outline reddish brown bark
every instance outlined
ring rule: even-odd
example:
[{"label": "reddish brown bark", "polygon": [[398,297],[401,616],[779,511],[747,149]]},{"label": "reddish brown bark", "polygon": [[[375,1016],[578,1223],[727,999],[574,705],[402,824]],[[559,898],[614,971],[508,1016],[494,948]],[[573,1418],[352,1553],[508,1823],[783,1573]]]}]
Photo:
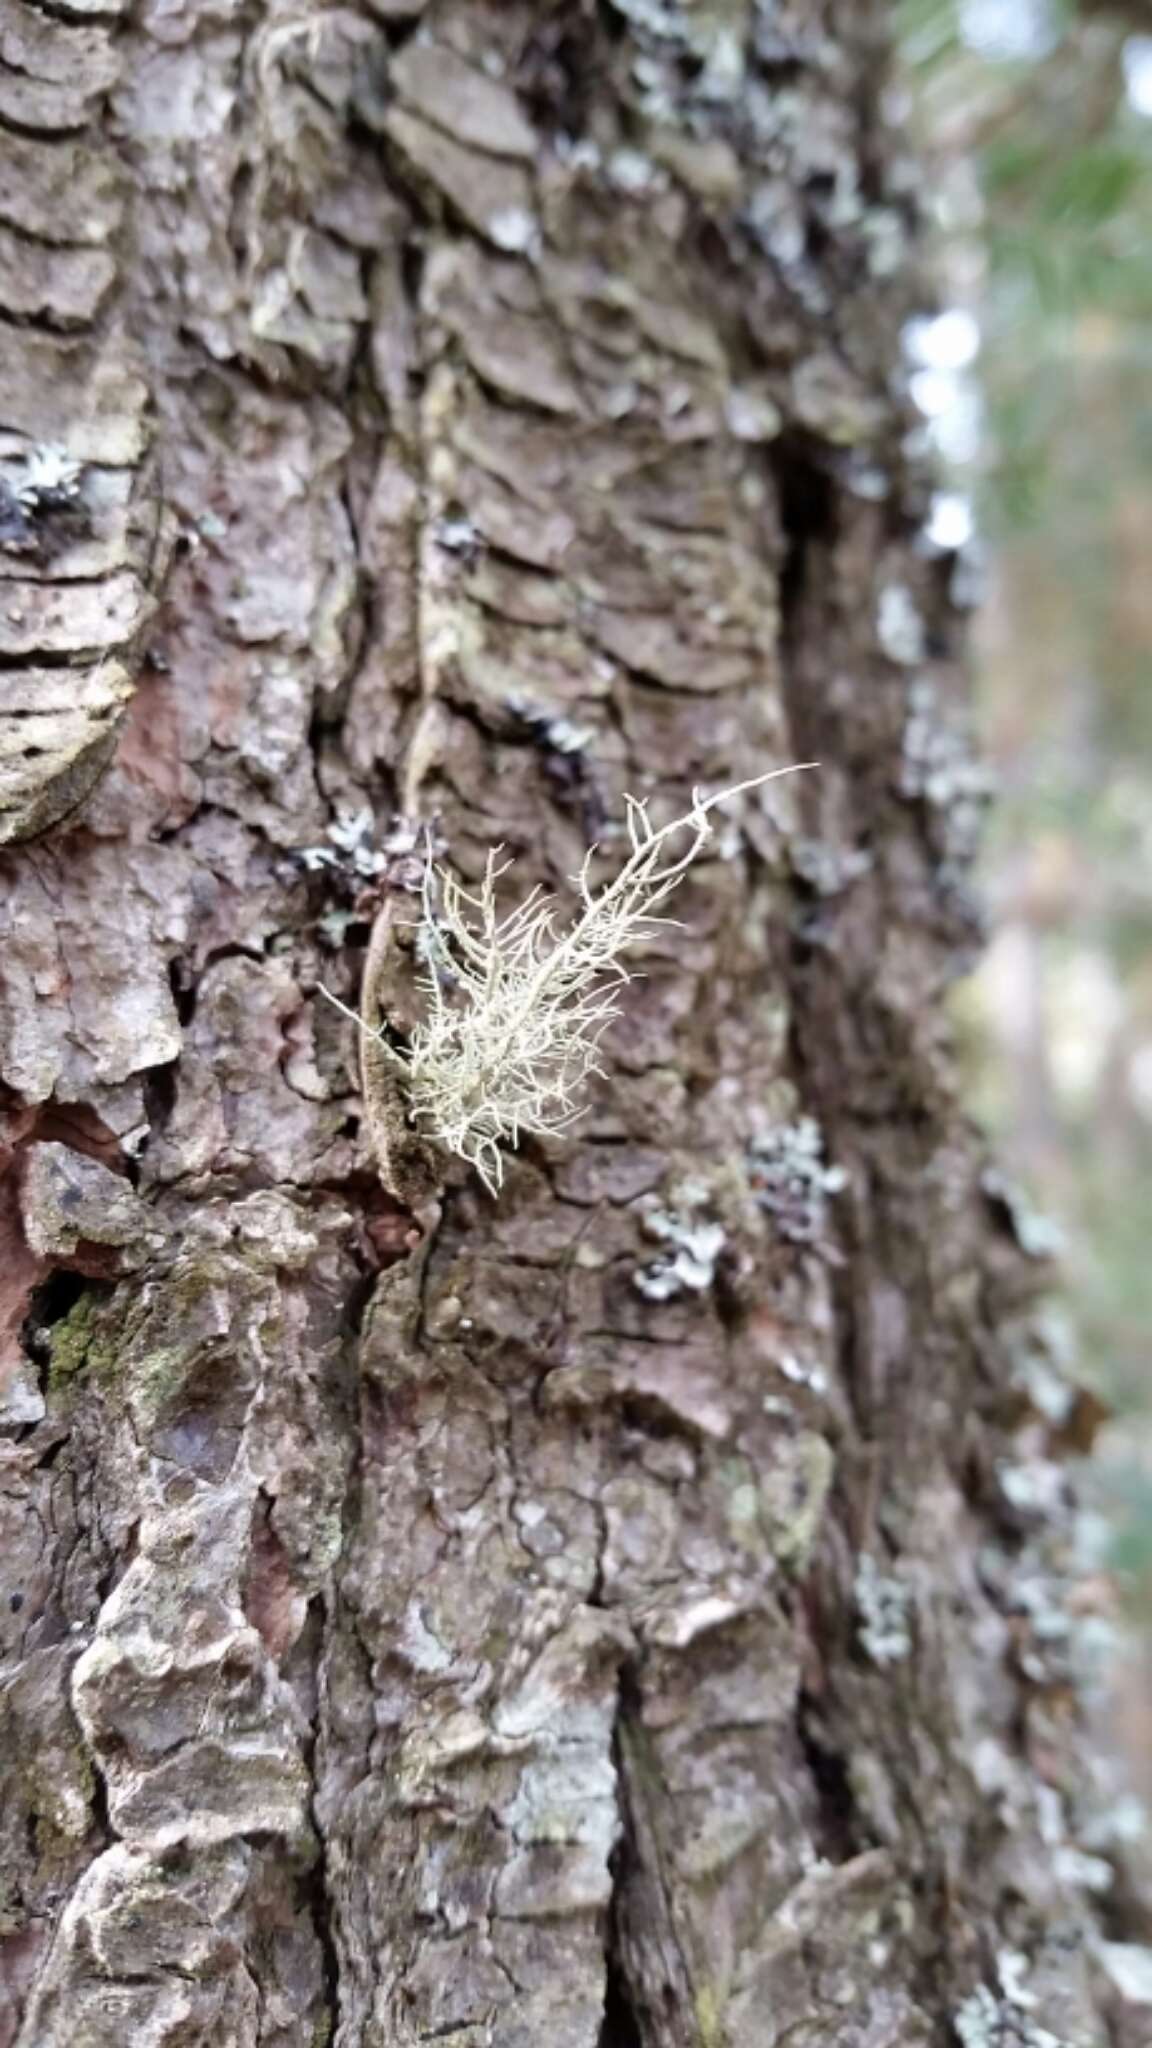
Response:
[{"label": "reddish brown bark", "polygon": [[[6,817],[0,1068],[9,1095],[3,1805],[0,2043],[288,2044],[708,2048],[1137,2042],[1140,1918],[1093,1908],[1118,1856],[1106,1782],[1087,1768],[1077,1685],[1091,1643],[1061,1465],[1070,1399],[1047,1364],[1028,1239],[963,1112],[941,1006],[974,941],[966,878],[980,796],[967,748],[950,559],[925,550],[926,479],[900,389],[899,330],[914,288],[916,178],[885,115],[883,10],[868,4],[487,4],[393,0],[308,14],[148,4],[130,21],[3,0],[6,539],[0,535]],[[465,876],[498,844],[561,890],[595,838],[613,855],[625,790],[673,806],[804,754],[822,769],[744,800],[642,965],[585,1122],[566,1140],[523,1147],[496,1204],[461,1169],[424,1237],[378,1186],[359,1122],[354,1037],[318,985],[354,1000],[379,863],[398,813],[430,823]],[[48,440],[82,467],[61,505],[30,495],[28,455]],[[674,1265],[704,1223],[711,1264]]]}]

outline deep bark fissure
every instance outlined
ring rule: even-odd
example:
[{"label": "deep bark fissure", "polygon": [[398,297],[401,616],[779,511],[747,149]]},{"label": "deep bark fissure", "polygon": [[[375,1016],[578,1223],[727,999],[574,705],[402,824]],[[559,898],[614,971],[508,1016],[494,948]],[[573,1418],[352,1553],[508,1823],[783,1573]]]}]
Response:
[{"label": "deep bark fissure", "polygon": [[819,1814],[817,1837],[820,1854],[832,1865],[845,1863],[853,1856],[874,1845],[873,1841],[860,1837],[849,1773],[845,1758],[822,1741],[819,1732],[819,1711],[814,1702],[801,1696],[798,1709],[797,1729],[803,1754],[816,1794]]},{"label": "deep bark fissure", "polygon": [[620,1948],[616,1919],[622,1871],[628,1852],[626,1840],[613,1852],[610,1862],[613,1890],[608,1910],[605,1945],[605,1990],[603,2018],[596,2048],[643,2048],[643,2036]]},{"label": "deep bark fissure", "polygon": [[[311,1814],[316,1843],[315,1863],[303,1887],[307,1911],[321,1952],[323,2016],[330,2030],[329,2039],[335,2043],[340,2014],[340,1951],[335,1925],[339,1908],[332,1886],[327,1839],[313,1794]],[[319,1716],[312,1730],[313,1752],[321,1737],[321,1726]],[[324,1638],[328,1638],[333,1618],[325,1611]]]},{"label": "deep bark fissure", "polygon": [[50,1332],[53,1325],[65,1319],[91,1285],[80,1273],[57,1267],[32,1292],[21,1334],[21,1341],[28,1355],[45,1375],[51,1361]]}]

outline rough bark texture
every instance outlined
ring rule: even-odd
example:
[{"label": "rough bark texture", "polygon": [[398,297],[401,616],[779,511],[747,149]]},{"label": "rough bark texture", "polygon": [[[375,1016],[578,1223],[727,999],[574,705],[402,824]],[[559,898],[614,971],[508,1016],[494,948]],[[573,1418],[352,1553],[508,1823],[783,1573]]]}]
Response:
[{"label": "rough bark texture", "polygon": [[[313,2048],[449,2042],[467,2048],[1051,2048],[1147,2040],[1135,1911],[1114,1887],[1102,1944],[1091,1893],[1113,1879],[1114,1793],[1087,1765],[1078,1675],[1096,1623],[1076,1576],[1060,1459],[1089,1420],[1046,1359],[1035,1241],[964,1117],[940,1016],[974,934],[964,881],[982,790],[966,749],[953,568],[921,541],[927,491],[898,387],[913,256],[915,175],[884,117],[883,10],[865,0],[616,0],[600,5],[381,0],[363,11],[147,0],[120,24],[103,5],[1,3],[0,271],[5,312],[0,757],[10,768],[0,987],[6,1142],[0,2043],[5,2048]],[[813,754],[824,766],[738,805],[634,983],[587,1121],[566,1141],[524,1147],[498,1204],[458,1173],[424,1236],[377,1185],[357,1117],[355,1037],[317,985],[354,999],[379,880],[401,883],[417,817],[470,875],[496,843],[518,856],[517,882],[563,885],[596,837],[611,856],[626,789],[669,816],[690,794]],[[75,495],[37,497],[26,458],[45,441],[83,465]]]}]

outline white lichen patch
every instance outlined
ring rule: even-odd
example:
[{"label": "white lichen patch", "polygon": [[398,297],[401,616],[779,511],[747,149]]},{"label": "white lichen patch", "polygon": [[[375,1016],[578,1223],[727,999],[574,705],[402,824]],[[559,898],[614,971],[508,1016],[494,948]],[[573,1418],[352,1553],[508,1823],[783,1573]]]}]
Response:
[{"label": "white lichen patch", "polygon": [[543,744],[558,753],[574,756],[588,752],[596,738],[595,729],[580,725],[567,716],[518,693],[511,693],[504,699],[508,709],[533,732]]},{"label": "white lichen patch", "polygon": [[326,829],[327,843],[300,848],[297,858],[309,872],[318,872],[327,869],[347,869],[368,881],[383,872],[388,856],[386,848],[372,846],[374,822],[371,810],[365,807],[357,810],[340,810]]},{"label": "white lichen patch", "polygon": [[[1044,1502],[1052,1499],[1052,1480],[1037,1470],[1048,1462],[1037,1460],[1007,1468],[1017,1505],[1032,1504],[1039,1527],[1036,1536],[1018,1553],[1009,1554],[989,1546],[982,1555],[981,1572],[1007,1612],[1028,1617],[1028,1634],[1016,1649],[1021,1671],[1035,1683],[1071,1685],[1086,1700],[1099,1697],[1108,1687],[1118,1648],[1116,1622],[1101,1606],[1101,1583],[1092,1572],[1087,1577],[1076,1549],[1076,1523],[1061,1500],[1059,1512],[1045,1511]],[[1053,1472],[1064,1482],[1061,1467],[1053,1467]],[[1006,1471],[1002,1466],[999,1473],[1002,1487]],[[1063,1826],[1053,1839],[1064,1839]]]},{"label": "white lichen patch", "polygon": [[915,666],[925,658],[925,637],[923,621],[906,586],[899,584],[888,584],[881,589],[877,606],[876,625],[877,639],[882,650],[891,661],[901,665]]},{"label": "white lichen patch", "polygon": [[546,735],[549,743],[559,752],[572,755],[584,752],[590,747],[595,737],[594,729],[580,726],[562,715],[548,721]]},{"label": "white lichen patch", "polygon": [[399,1639],[399,1645],[412,1667],[419,1672],[440,1674],[450,1669],[453,1661],[452,1653],[429,1626],[425,1614],[418,1601],[414,1600],[409,1603],[403,1618]]},{"label": "white lichen patch", "polygon": [[827,1199],[843,1190],[848,1179],[844,1169],[824,1162],[822,1133],[814,1119],[803,1116],[794,1123],[780,1126],[755,1139],[749,1149],[749,1180],[758,1204],[773,1216],[780,1235],[795,1243],[810,1243],[820,1239],[828,1228]]},{"label": "white lichen patch", "polygon": [[25,509],[36,509],[46,501],[72,499],[78,496],[84,465],[70,456],[64,448],[54,444],[45,444],[32,449],[25,460],[23,476],[16,490],[16,496]]},{"label": "white lichen patch", "polygon": [[480,536],[477,528],[465,514],[446,514],[433,521],[432,536],[438,546],[450,553],[467,554],[479,546]]},{"label": "white lichen patch", "polygon": [[902,1661],[910,1655],[913,1645],[909,1616],[910,1596],[907,1588],[897,1577],[882,1573],[874,1557],[864,1551],[860,1557],[854,1585],[858,1640],[871,1661],[881,1666]]},{"label": "white lichen patch", "polygon": [[818,1363],[807,1364],[792,1353],[785,1353],[776,1361],[781,1374],[793,1384],[805,1387],[815,1394],[825,1394],[828,1389],[828,1379],[824,1368]]},{"label": "white lichen patch", "polygon": [[489,237],[496,246],[509,253],[533,255],[539,250],[541,242],[540,222],[528,210],[517,206],[510,206],[498,210],[488,218],[487,227]]},{"label": "white lichen patch", "polygon": [[1094,1800],[1091,1810],[1082,1820],[1079,1831],[1081,1840],[1086,1847],[1100,1849],[1137,1842],[1148,1832],[1150,1815],[1142,1800],[1133,1792],[1125,1788],[1117,1790],[1110,1780],[1120,1775],[1120,1769],[1111,1758],[1096,1760]]},{"label": "white lichen patch", "polygon": [[1127,2003],[1152,2006],[1152,1948],[1135,1943],[1100,1942],[1097,1951],[1099,1961],[1112,1986]]},{"label": "white lichen patch", "polygon": [[609,181],[618,190],[630,196],[640,196],[665,186],[668,180],[649,157],[634,149],[621,148],[614,151],[608,159],[606,169]]},{"label": "white lichen patch", "polygon": [[997,1973],[1002,1993],[1007,2001],[1025,2010],[1034,2010],[1039,2002],[1036,1995],[1028,1989],[1026,1982],[1031,1966],[1029,1959],[1022,1951],[1006,1948],[998,1953],[996,1960]]},{"label": "white lichen patch", "polygon": [[1045,1518],[1058,1514],[1067,1502],[1067,1485],[1063,1467],[1055,1461],[1037,1457],[1018,1462],[1003,1461],[998,1464],[997,1474],[1001,1490],[1011,1505],[1024,1514]]},{"label": "white lichen patch", "polygon": [[684,1293],[703,1293],[711,1287],[726,1239],[725,1227],[707,1214],[710,1198],[708,1187],[699,1182],[685,1181],[673,1190],[668,1204],[653,1203],[644,1207],[642,1225],[645,1235],[666,1247],[660,1256],[633,1272],[633,1286],[649,1300],[666,1301]]},{"label": "white lichen patch", "polygon": [[699,99],[713,104],[734,102],[739,99],[743,91],[746,75],[746,58],[741,38],[732,28],[723,27],[713,33],[707,52],[705,64],[696,84],[696,94]]},{"label": "white lichen patch", "polygon": [[345,945],[349,926],[355,921],[355,912],[351,909],[330,908],[317,920],[316,931],[321,942],[328,950],[338,951]]},{"label": "white lichen patch", "polygon": [[935,688],[926,678],[919,678],[909,687],[908,716],[904,731],[900,785],[903,795],[917,797],[942,809],[968,803],[982,808],[992,793],[993,783],[987,767],[973,757],[968,734],[942,715]]},{"label": "white lichen patch", "polygon": [[989,1168],[981,1175],[981,1188],[990,1200],[999,1204],[1006,1210],[1019,1246],[1027,1256],[1040,1260],[1062,1256],[1065,1248],[1065,1239],[1059,1225],[1036,1208],[1020,1185],[997,1168]]},{"label": "white lichen patch", "polygon": [[817,839],[800,837],[792,843],[790,854],[794,870],[817,895],[828,899],[841,894],[870,871],[874,863],[872,854],[865,849],[841,846]]},{"label": "white lichen patch", "polygon": [[1012,1337],[1010,1355],[1012,1383],[1024,1393],[1035,1412],[1053,1427],[1060,1427],[1069,1420],[1078,1393],[1071,1377],[1075,1361],[1075,1338],[1068,1316],[1054,1303],[1046,1303],[1029,1317]]},{"label": "white lichen patch", "polygon": [[781,431],[783,422],[780,410],[768,396],[751,388],[732,386],[725,401],[725,416],[728,429],[735,439],[751,443],[766,442],[776,437]]},{"label": "white lichen patch", "polygon": [[880,207],[865,211],[860,223],[867,254],[868,267],[874,277],[887,278],[897,273],[908,259],[908,238],[904,220],[894,208]]},{"label": "white lichen patch", "polygon": [[[339,813],[327,829],[327,836],[334,846],[345,852],[360,855],[371,834],[373,825],[372,812],[366,807],[357,810]],[[373,872],[378,858],[373,856]]]},{"label": "white lichen patch", "polygon": [[980,1985],[953,2013],[954,2031],[963,2048],[1074,2048],[1074,2044],[1062,2041],[1034,2019],[1026,2006],[1019,2002],[1019,1991],[999,1996],[986,1985]]},{"label": "white lichen patch", "polygon": [[1091,1854],[1073,1844],[1065,1844],[1056,1850],[1053,1859],[1053,1868],[1060,1881],[1071,1889],[1083,1890],[1095,1895],[1102,1895],[1111,1889],[1115,1876],[1113,1866],[1106,1859]]}]

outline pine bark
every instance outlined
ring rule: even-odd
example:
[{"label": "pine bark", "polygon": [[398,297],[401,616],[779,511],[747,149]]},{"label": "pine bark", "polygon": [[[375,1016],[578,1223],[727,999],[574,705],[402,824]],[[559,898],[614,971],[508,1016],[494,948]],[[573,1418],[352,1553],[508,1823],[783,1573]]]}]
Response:
[{"label": "pine bark", "polygon": [[[382,1],[357,9],[2,0],[0,266],[5,342],[0,455],[4,1417],[0,2048],[415,2048],[897,2048],[1138,2042],[1142,2007],[1117,1984],[1116,1945],[1145,1931],[1115,1903],[1102,1947],[1091,1888],[1112,1879],[1111,1790],[1087,1765],[1079,1670],[1097,1622],[1076,1577],[1062,1458],[1090,1433],[1091,1407],[1059,1381],[1038,1297],[1045,1248],[968,1121],[942,1006],[978,935],[967,878],[984,789],[968,750],[958,565],[923,539],[931,483],[901,384],[900,325],[917,302],[917,178],[891,118],[885,9],[869,0]],[[706,790],[803,758],[822,764],[737,805],[631,984],[584,1122],[561,1140],[524,1144],[495,1203],[461,1168],[425,1230],[379,1186],[359,1113],[355,1034],[320,989],[353,1003],[380,889],[405,890],[426,828],[465,877],[502,845],[516,877],[565,892],[592,841],[616,859],[625,791],[667,817]],[[47,443],[78,467],[53,489],[29,458]]]}]

